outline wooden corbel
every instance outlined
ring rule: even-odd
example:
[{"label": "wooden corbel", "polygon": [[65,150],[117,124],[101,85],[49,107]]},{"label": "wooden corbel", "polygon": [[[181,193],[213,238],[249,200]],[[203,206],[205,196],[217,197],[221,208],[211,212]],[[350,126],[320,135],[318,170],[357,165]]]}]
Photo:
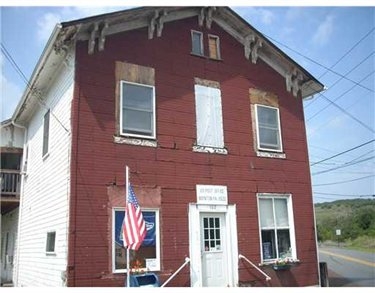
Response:
[{"label": "wooden corbel", "polygon": [[157,20],[156,23],[157,33],[157,37],[161,37],[162,32],[164,24],[164,21],[166,17],[167,13],[165,10],[164,10]]},{"label": "wooden corbel", "polygon": [[151,39],[153,38],[154,33],[156,25],[156,21],[159,16],[159,11],[157,10],[156,9],[154,15],[151,19],[149,23],[148,30],[148,38]]},{"label": "wooden corbel", "polygon": [[88,54],[93,54],[95,46],[96,33],[97,33],[99,27],[98,23],[95,23],[93,28],[90,34],[90,37],[88,43]]},{"label": "wooden corbel", "polygon": [[248,59],[249,61],[251,50],[251,45],[255,40],[255,36],[252,34],[248,35],[248,36],[244,38],[244,52],[246,59]]},{"label": "wooden corbel", "polygon": [[293,70],[292,70],[286,74],[286,87],[288,92],[292,92],[293,96],[296,97],[297,97],[299,91],[300,91],[303,79],[303,75],[302,74],[297,68],[293,68]]},{"label": "wooden corbel", "polygon": [[257,38],[256,42],[251,50],[251,60],[253,64],[256,64],[258,57],[258,52],[259,48],[263,47],[262,46],[262,43],[261,39]]},{"label": "wooden corbel", "polygon": [[101,27],[99,40],[98,43],[98,49],[99,51],[103,51],[104,50],[105,38],[105,32],[109,26],[107,22],[104,22]]},{"label": "wooden corbel", "polygon": [[204,22],[205,20],[206,22],[206,27],[207,29],[211,29],[212,22],[213,18],[213,11],[217,10],[216,9],[216,7],[202,7],[198,16],[198,20],[199,26],[203,26]]}]

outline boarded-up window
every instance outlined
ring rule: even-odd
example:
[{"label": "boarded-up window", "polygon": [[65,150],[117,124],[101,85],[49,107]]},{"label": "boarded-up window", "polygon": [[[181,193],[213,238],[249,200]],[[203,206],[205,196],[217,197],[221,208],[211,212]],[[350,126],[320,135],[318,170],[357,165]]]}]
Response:
[{"label": "boarded-up window", "polygon": [[213,59],[220,59],[220,50],[219,41],[219,37],[212,35],[208,35],[209,51],[209,57]]},{"label": "boarded-up window", "polygon": [[258,149],[273,151],[282,151],[281,136],[280,124],[279,119],[279,110],[278,108],[260,105],[256,105],[257,130],[258,140],[257,138],[258,144]]},{"label": "boarded-up window", "polygon": [[43,133],[43,150],[42,154],[43,156],[47,154],[48,153],[49,145],[49,128],[50,114],[50,110],[48,110],[44,116]]},{"label": "boarded-up window", "polygon": [[118,134],[143,138],[150,138],[154,139],[156,137],[155,90],[155,72],[153,68],[122,62],[116,62],[116,76],[117,88],[116,92],[118,97],[117,108]]},{"label": "boarded-up window", "polygon": [[192,53],[195,54],[199,55],[203,55],[203,35],[201,32],[195,31],[191,31],[192,41]]},{"label": "boarded-up window", "polygon": [[197,134],[197,145],[224,148],[223,127],[222,116],[221,93],[220,89],[212,87],[195,84],[195,89],[196,116]]}]

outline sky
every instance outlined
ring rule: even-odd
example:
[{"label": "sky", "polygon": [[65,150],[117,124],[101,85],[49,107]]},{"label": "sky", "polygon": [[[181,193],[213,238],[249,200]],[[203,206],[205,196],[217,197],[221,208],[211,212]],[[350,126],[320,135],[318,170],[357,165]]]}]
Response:
[{"label": "sky", "polygon": [[[344,1],[340,1],[341,7],[329,1],[306,3],[301,7],[292,2],[283,1],[283,6],[277,6],[279,1],[266,1],[250,6],[246,3],[233,1],[230,7],[283,51],[308,71],[327,88],[323,92],[304,102],[304,106],[314,202],[328,202],[341,199],[368,198],[375,199],[375,116],[374,90],[375,70],[375,7],[359,2]],[[43,2],[33,1],[33,6],[28,6],[28,1],[13,0],[11,3],[0,0],[1,50],[0,60],[1,70],[1,121],[11,117],[26,87],[24,79],[29,79],[56,24],[60,22],[67,21],[142,5],[133,1],[105,1],[113,6],[101,7],[84,1],[76,7],[74,1],[55,1],[46,6]],[[203,5],[225,6],[225,1],[203,2]],[[189,5],[202,5],[201,1],[189,1]],[[149,4],[152,5],[176,5],[166,2]],[[130,6],[121,6],[124,2]]]}]

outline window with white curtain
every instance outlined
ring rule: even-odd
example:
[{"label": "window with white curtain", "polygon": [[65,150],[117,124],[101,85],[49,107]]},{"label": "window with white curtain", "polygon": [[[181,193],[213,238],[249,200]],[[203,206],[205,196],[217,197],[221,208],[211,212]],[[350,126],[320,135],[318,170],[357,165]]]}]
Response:
[{"label": "window with white curtain", "polygon": [[295,238],[294,231],[294,226],[292,209],[291,196],[289,195],[260,194],[258,197],[258,210],[260,230],[262,262],[272,261],[279,258],[296,258]]},{"label": "window with white curtain", "polygon": [[195,84],[195,96],[196,114],[197,136],[197,145],[202,146],[221,148],[225,147],[224,146],[223,129],[222,112],[221,97],[221,92],[219,88],[212,87]]}]

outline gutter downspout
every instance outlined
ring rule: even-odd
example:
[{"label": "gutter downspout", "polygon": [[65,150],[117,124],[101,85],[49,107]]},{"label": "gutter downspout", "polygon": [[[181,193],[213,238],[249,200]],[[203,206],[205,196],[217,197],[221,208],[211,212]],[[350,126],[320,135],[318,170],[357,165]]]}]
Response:
[{"label": "gutter downspout", "polygon": [[16,271],[14,266],[13,268],[13,275],[12,280],[15,287],[19,286],[18,282],[19,270],[20,257],[19,253],[20,249],[20,240],[22,233],[20,233],[21,229],[21,225],[22,211],[23,204],[24,184],[24,179],[25,173],[21,171],[24,166],[26,158],[27,159],[25,155],[26,151],[26,143],[28,132],[28,131],[27,127],[21,125],[14,122],[14,120],[11,120],[11,124],[19,128],[24,129],[23,153],[22,158],[22,163],[20,173],[21,177],[20,192],[20,200],[19,211],[17,229],[17,233],[16,254],[17,261],[16,264]]}]

